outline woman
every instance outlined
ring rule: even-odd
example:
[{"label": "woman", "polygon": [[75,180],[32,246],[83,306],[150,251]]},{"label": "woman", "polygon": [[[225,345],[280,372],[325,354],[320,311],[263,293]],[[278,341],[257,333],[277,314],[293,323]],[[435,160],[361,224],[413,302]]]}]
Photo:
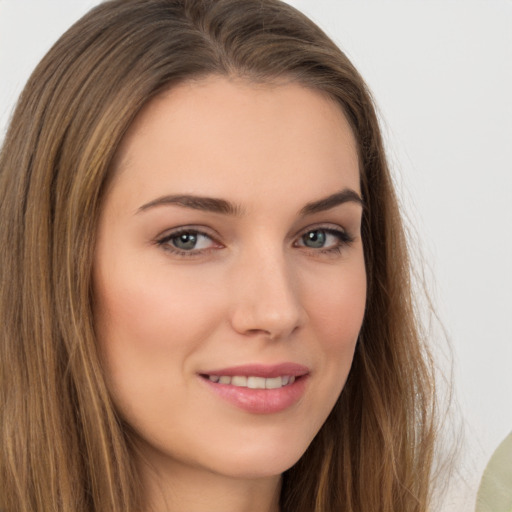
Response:
[{"label": "woman", "polygon": [[435,433],[432,371],[414,316],[405,240],[372,101],[361,77],[343,54],[313,23],[289,6],[274,0],[113,0],[96,7],[60,39],[34,72],[22,95],[6,137],[0,160],[2,371],[2,439],[0,508],[5,511],[247,510],[290,511],[425,511],[430,504],[432,455]]}]

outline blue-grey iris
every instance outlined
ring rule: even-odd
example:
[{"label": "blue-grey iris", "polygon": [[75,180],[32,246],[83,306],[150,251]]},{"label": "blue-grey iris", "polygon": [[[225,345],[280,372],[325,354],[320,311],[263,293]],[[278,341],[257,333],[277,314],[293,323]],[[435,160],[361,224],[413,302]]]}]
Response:
[{"label": "blue-grey iris", "polygon": [[316,231],[311,231],[305,234],[302,238],[305,246],[312,248],[320,248],[324,247],[326,240],[326,233],[321,230],[314,230]]},{"label": "blue-grey iris", "polygon": [[183,233],[173,238],[173,245],[179,249],[186,250],[190,250],[194,249],[197,243],[197,234],[193,233]]}]

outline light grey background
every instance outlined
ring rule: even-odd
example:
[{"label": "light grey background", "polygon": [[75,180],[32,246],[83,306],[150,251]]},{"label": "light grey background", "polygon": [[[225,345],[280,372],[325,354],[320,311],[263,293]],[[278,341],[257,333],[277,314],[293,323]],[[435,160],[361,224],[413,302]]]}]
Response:
[{"label": "light grey background", "polygon": [[[430,291],[454,351],[456,395],[465,429],[465,441],[458,467],[462,480],[456,482],[443,509],[447,512],[472,510],[479,478],[492,451],[512,429],[512,22],[512,0],[391,0],[289,0],[291,4],[306,13],[325,29],[348,55],[367,80],[379,106],[390,159],[407,216],[420,242]],[[49,47],[70,24],[98,1],[91,0],[0,0],[0,135],[2,139],[15,101],[30,72]],[[440,358],[444,360],[443,342],[435,341]],[[438,327],[433,332],[435,339],[442,334]]]}]

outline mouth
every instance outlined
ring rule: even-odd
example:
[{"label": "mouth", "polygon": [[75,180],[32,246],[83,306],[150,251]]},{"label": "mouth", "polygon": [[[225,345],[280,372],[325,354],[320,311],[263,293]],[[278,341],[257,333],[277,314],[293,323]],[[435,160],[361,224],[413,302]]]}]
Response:
[{"label": "mouth", "polygon": [[209,371],[204,373],[200,373],[201,380],[218,396],[232,405],[247,412],[258,414],[270,414],[283,411],[295,405],[304,394],[310,371],[307,367],[293,363],[285,363],[278,365],[248,365]]},{"label": "mouth", "polygon": [[268,378],[256,376],[251,376],[237,375],[233,376],[225,375],[206,375],[202,374],[201,376],[212,382],[227,385],[229,385],[251,389],[277,389],[291,385],[295,382],[296,377],[292,375],[286,375]]}]

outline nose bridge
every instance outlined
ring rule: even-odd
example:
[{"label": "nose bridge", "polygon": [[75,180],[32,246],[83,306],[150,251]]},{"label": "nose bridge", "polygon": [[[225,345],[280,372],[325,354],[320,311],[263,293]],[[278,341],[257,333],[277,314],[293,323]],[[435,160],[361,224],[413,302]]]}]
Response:
[{"label": "nose bridge", "polygon": [[250,250],[241,255],[236,266],[234,287],[237,291],[233,297],[234,302],[232,318],[233,326],[237,331],[246,334],[264,334],[273,339],[286,337],[302,324],[305,314],[300,301],[298,284],[294,278],[292,265],[284,251],[283,247],[271,246],[267,244],[257,250]]}]

